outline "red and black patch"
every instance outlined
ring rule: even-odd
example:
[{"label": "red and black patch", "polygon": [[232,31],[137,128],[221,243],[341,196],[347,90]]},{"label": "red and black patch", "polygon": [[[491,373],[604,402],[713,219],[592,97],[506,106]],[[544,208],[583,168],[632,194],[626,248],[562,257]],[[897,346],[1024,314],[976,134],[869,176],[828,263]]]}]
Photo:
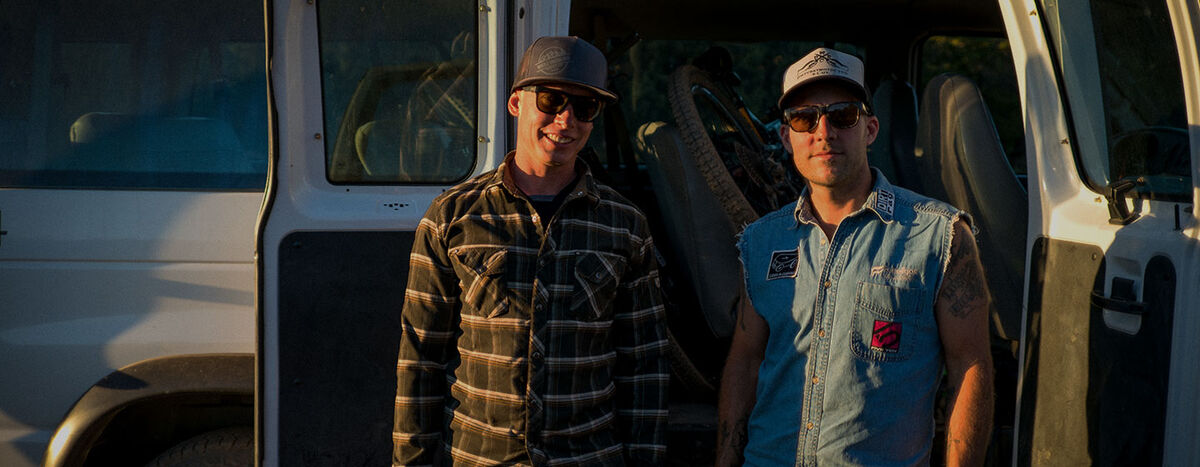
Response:
[{"label": "red and black patch", "polygon": [[892,322],[877,320],[875,319],[871,343],[871,349],[887,352],[898,352],[900,345],[902,326],[901,322]]}]

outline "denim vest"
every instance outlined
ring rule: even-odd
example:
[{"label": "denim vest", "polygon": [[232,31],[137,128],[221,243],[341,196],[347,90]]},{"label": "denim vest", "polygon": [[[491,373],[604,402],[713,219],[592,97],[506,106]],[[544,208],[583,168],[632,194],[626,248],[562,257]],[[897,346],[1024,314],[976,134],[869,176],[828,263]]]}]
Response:
[{"label": "denim vest", "polygon": [[[749,422],[745,464],[766,466],[834,464],[883,465],[927,465],[934,433],[933,406],[944,362],[933,307],[949,258],[953,221],[968,216],[949,205],[889,184],[884,176],[874,169],[875,184],[863,207],[844,219],[829,240],[815,221],[808,202],[793,203],[756,221],[745,229],[738,244],[749,298],[770,329],[764,358],[758,372],[757,400]],[[807,200],[808,190],[799,199]]]}]

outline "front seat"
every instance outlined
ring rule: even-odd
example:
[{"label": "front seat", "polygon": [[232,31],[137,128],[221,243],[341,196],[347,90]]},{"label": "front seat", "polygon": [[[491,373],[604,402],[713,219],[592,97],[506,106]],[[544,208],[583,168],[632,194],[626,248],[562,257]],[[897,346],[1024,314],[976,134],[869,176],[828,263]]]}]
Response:
[{"label": "front seat", "polygon": [[638,148],[642,153],[663,219],[666,239],[659,244],[665,247],[668,257],[676,262],[684,284],[694,292],[702,315],[715,336],[724,337],[732,335],[735,317],[734,307],[739,295],[742,278],[735,238],[742,226],[735,224],[720,206],[716,197],[684,143],[679,130],[669,123],[651,122],[641,126],[637,133]]},{"label": "front seat", "polygon": [[992,331],[998,337],[1013,342],[1019,340],[1023,290],[1028,208],[1028,194],[1013,171],[1002,146],[990,113],[976,84],[964,76],[953,74],[941,74],[927,84],[921,102],[915,153],[926,195],[945,201],[971,214],[977,229],[977,242],[992,298]]}]

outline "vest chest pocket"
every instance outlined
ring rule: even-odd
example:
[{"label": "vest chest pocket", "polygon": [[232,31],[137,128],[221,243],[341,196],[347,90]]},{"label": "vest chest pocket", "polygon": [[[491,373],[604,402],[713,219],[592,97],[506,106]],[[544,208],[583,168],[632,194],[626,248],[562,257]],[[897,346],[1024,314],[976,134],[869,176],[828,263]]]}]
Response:
[{"label": "vest chest pocket", "polygon": [[936,339],[932,313],[923,313],[920,309],[922,289],[905,288],[860,281],[857,293],[851,332],[851,344],[853,353],[862,360],[878,362],[894,362],[907,360],[920,347],[931,338]]},{"label": "vest chest pocket", "polygon": [[504,314],[509,306],[507,283],[505,276],[507,257],[507,251],[502,249],[463,249],[451,254],[455,270],[459,278],[462,292],[460,299],[464,306],[463,313],[491,318]]},{"label": "vest chest pocket", "polygon": [[623,258],[595,253],[581,253],[574,266],[575,290],[571,300],[571,310],[578,319],[589,321],[607,320],[612,318],[612,302],[616,294],[620,279],[625,269],[625,262]]}]

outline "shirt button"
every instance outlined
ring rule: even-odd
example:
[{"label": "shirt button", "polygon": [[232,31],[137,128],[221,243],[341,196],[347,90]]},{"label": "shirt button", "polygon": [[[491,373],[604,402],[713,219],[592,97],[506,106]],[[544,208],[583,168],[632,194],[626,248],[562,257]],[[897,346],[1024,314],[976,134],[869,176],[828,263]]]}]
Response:
[{"label": "shirt button", "polygon": [[823,329],[818,331],[818,335],[819,337],[823,337],[825,336],[825,332]]},{"label": "shirt button", "polygon": [[531,356],[531,358],[535,361],[541,361],[543,357],[542,353],[539,351],[534,351]]},{"label": "shirt button", "polygon": [[820,239],[819,240],[819,244],[823,245],[827,243],[826,239],[822,238]]},{"label": "shirt button", "polygon": [[806,424],[806,429],[811,430],[813,429],[814,425],[814,424],[810,422]]},{"label": "shirt button", "polygon": [[813,377],[812,381],[814,385],[819,383],[819,377]]},{"label": "shirt button", "polygon": [[823,287],[826,288],[830,288],[831,286],[831,281],[827,280],[825,282],[824,280]]},{"label": "shirt button", "polygon": [[544,310],[544,305],[543,303],[539,303],[535,305],[535,309],[540,312]]}]

